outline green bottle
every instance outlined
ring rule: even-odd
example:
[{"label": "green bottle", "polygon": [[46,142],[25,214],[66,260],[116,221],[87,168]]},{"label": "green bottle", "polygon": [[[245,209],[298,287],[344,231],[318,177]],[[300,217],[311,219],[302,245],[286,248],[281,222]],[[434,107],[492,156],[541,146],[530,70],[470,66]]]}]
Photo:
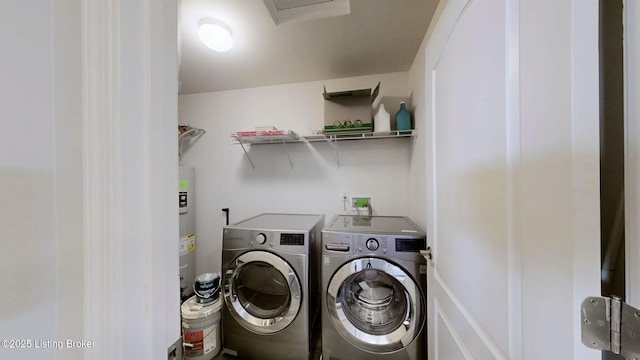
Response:
[{"label": "green bottle", "polygon": [[396,130],[400,131],[401,130],[411,130],[411,118],[410,114],[406,109],[405,102],[403,101],[400,105],[400,110],[397,112],[396,117],[396,121],[395,126]]}]

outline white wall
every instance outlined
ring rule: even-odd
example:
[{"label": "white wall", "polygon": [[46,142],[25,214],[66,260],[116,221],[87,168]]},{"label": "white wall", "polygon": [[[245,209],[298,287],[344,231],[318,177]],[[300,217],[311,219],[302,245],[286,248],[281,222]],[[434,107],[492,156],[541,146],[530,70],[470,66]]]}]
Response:
[{"label": "white wall", "polygon": [[5,69],[0,94],[0,111],[3,115],[3,130],[0,134],[0,141],[3,150],[0,154],[0,272],[0,305],[0,339],[17,339],[31,342],[31,349],[0,349],[0,357],[16,359],[51,358],[82,359],[82,350],[35,349],[35,341],[82,340],[83,249],[82,240],[82,181],[79,79],[79,44],[80,5],[70,1],[31,0],[15,2],[5,1],[0,3],[0,41],[3,45],[3,55],[0,59],[0,68]]},{"label": "white wall", "polygon": [[256,126],[273,125],[280,129],[290,129],[302,134],[308,134],[324,125],[323,84],[331,91],[374,87],[381,80],[379,100],[386,96],[412,97],[408,72],[293,84],[220,92],[186,95],[179,98],[179,123],[205,129],[207,133],[183,150],[182,166],[196,166],[197,217],[196,234],[197,240],[196,273],[220,271],[222,231],[225,221],[221,208],[230,208],[230,222],[234,223],[263,212],[316,213],[325,214],[327,221],[344,210],[341,200],[341,189],[349,189],[352,194],[364,194],[373,196],[374,215],[409,215],[414,199],[408,188],[411,181],[409,175],[413,145],[416,140],[411,138],[346,141],[338,142],[339,167],[335,149],[328,143],[298,144],[286,144],[293,163],[292,169],[283,145],[254,145],[247,150],[256,166],[253,170],[240,145],[231,145],[230,132],[253,130]]}]

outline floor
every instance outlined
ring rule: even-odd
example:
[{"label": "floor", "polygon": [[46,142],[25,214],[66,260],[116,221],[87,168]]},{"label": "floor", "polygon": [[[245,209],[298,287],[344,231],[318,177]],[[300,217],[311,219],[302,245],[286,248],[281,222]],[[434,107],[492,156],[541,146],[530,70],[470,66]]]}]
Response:
[{"label": "floor", "polygon": [[[219,354],[215,356],[212,360],[242,360],[242,359],[237,357],[220,352]],[[320,354],[319,360],[322,360],[322,356]]]},{"label": "floor", "polygon": [[[322,342],[320,338],[320,329],[316,328],[314,337],[311,341],[316,345],[314,354],[312,355],[312,359],[317,360],[322,360]],[[243,360],[240,358],[232,355],[224,354],[221,350],[220,353],[213,358],[213,360]],[[321,324],[318,322],[318,326]]]},{"label": "floor", "polygon": [[218,355],[213,358],[213,360],[238,360],[239,358],[229,355],[225,354],[221,352]]},{"label": "floor", "polygon": [[[312,330],[312,334],[311,343],[315,345],[314,348],[314,353],[311,358],[318,360],[322,360],[322,354],[321,356],[322,351],[321,332],[321,322],[318,317],[317,321],[314,321],[314,329]],[[212,360],[244,360],[238,357],[227,354],[224,354],[221,350],[220,353],[215,356]],[[220,324],[220,328],[222,328],[222,324]],[[319,313],[316,314],[319,316]]]},{"label": "floor", "polygon": [[[242,360],[242,359],[231,355],[225,354],[222,351],[211,360]],[[322,360],[322,356],[320,354],[319,356],[319,360]]]}]

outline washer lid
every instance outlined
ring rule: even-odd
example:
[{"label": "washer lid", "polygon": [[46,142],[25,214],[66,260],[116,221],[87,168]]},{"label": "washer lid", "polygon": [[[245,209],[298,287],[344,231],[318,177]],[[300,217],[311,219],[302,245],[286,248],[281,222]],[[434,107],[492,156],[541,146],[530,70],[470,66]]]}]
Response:
[{"label": "washer lid", "polygon": [[408,217],[392,216],[368,216],[346,215],[338,215],[325,227],[324,231],[363,233],[396,234],[398,235],[405,234],[410,234],[416,236],[425,236],[425,233],[414,223]]}]

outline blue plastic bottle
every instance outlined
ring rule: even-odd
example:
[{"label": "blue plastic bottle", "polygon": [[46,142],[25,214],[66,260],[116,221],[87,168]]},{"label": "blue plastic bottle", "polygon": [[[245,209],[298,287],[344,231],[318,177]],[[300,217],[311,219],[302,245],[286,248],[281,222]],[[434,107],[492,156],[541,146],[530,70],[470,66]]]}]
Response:
[{"label": "blue plastic bottle", "polygon": [[410,114],[406,109],[404,100],[400,105],[400,110],[397,112],[396,117],[396,121],[395,126],[396,130],[410,130],[411,128],[411,118]]}]

